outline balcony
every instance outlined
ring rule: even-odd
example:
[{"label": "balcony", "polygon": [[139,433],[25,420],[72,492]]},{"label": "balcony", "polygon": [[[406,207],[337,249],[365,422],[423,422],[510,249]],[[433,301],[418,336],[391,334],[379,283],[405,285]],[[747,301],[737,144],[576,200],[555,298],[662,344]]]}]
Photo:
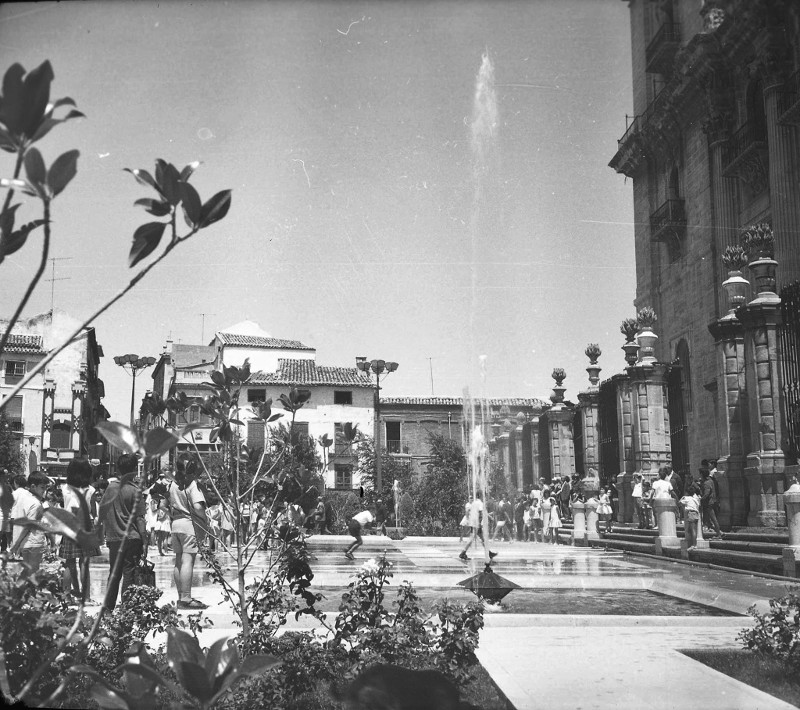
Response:
[{"label": "balcony", "polygon": [[623,135],[618,141],[618,151],[608,165],[617,172],[633,178],[644,156],[643,145],[641,139],[642,116],[637,115],[632,117]]},{"label": "balcony", "polygon": [[722,163],[722,172],[727,177],[740,177],[743,166],[749,163],[762,152],[766,155],[767,149],[767,140],[764,126],[753,122],[746,122],[730,138],[723,150]]},{"label": "balcony", "polygon": [[680,45],[680,23],[668,22],[660,27],[646,48],[646,72],[667,75],[671,73],[672,64]]},{"label": "balcony", "polygon": [[779,96],[779,115],[778,122],[785,125],[800,124],[800,70],[793,73],[787,80]]},{"label": "balcony", "polygon": [[410,455],[410,449],[408,441],[402,440],[386,440],[386,449],[387,453],[395,455]]},{"label": "balcony", "polygon": [[665,202],[650,215],[650,223],[651,239],[656,242],[667,244],[671,260],[675,261],[681,253],[680,247],[686,234],[687,223],[684,199],[672,199]]}]

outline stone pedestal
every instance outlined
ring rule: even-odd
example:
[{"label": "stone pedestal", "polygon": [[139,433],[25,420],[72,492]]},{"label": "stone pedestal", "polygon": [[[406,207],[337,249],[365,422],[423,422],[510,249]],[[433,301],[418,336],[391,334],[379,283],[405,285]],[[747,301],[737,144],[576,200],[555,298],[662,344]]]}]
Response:
[{"label": "stone pedestal", "polygon": [[599,527],[599,519],[597,509],[599,505],[599,501],[596,499],[591,499],[585,502],[586,526],[586,535],[587,541],[598,540],[600,539]]},{"label": "stone pedestal", "polygon": [[793,486],[782,495],[785,506],[789,536],[789,546],[783,549],[783,559],[784,575],[790,577],[800,577],[800,487]]},{"label": "stone pedestal", "polygon": [[572,435],[572,428],[573,410],[558,402],[549,410],[545,412],[550,451],[551,481],[559,479],[563,476],[571,476],[575,470],[575,464],[574,447]]},{"label": "stone pedestal", "polygon": [[586,527],[585,504],[579,501],[575,501],[570,504],[573,517],[573,530],[570,541],[573,546],[582,546],[586,544]]},{"label": "stone pedestal", "polygon": [[677,535],[676,521],[677,505],[674,499],[670,498],[653,498],[652,503],[659,533],[655,541],[656,554],[665,555],[665,548],[674,548],[676,549],[680,547],[680,541]]},{"label": "stone pedestal", "polygon": [[749,394],[750,446],[745,462],[744,474],[748,484],[749,498],[748,526],[782,527],[786,522],[782,501],[785,479],[786,458],[780,447],[784,434],[783,400],[780,392],[777,331],[780,320],[780,300],[774,293],[763,292],[755,299],[735,312],[743,325],[746,362],[746,381]]}]

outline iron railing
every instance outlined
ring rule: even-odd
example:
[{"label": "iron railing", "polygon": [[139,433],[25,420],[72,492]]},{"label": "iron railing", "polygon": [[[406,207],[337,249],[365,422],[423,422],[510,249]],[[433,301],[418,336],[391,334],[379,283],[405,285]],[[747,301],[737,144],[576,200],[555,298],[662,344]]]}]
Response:
[{"label": "iron railing", "polygon": [[685,201],[681,199],[669,199],[650,215],[651,238],[658,239],[659,235],[666,229],[677,230],[685,230],[687,221],[685,210]]},{"label": "iron railing", "polygon": [[576,408],[573,418],[573,440],[575,460],[575,465],[576,473],[582,476],[586,474],[585,465],[584,434],[583,426],[582,411],[580,408]]},{"label": "iron railing", "polygon": [[668,73],[680,44],[681,34],[679,23],[667,22],[660,27],[648,44],[646,50],[646,73]]},{"label": "iron railing", "polygon": [[682,368],[677,364],[673,364],[668,375],[667,386],[668,411],[670,424],[670,437],[672,464],[673,470],[684,476],[690,473],[690,464],[688,434],[688,425],[686,419],[683,374]]},{"label": "iron railing", "polygon": [[620,463],[620,436],[618,420],[617,390],[615,381],[610,379],[601,383],[600,387],[598,407],[600,476],[603,483],[607,484],[621,472]]},{"label": "iron railing", "polygon": [[780,349],[779,356],[782,379],[782,386],[786,415],[786,438],[785,453],[793,462],[797,462],[800,451],[800,281],[796,281],[783,288],[780,295],[781,299],[782,321],[778,331],[778,336]]},{"label": "iron railing", "polygon": [[723,173],[725,173],[744,156],[754,149],[766,145],[766,130],[763,124],[756,122],[745,122],[730,138],[723,149],[722,164]]}]

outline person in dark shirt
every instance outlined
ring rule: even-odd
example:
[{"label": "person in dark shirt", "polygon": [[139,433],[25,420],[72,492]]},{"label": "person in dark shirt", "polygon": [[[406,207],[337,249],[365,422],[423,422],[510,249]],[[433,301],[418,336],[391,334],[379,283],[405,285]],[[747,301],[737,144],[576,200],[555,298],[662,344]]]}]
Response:
[{"label": "person in dark shirt", "polygon": [[[138,484],[138,458],[132,454],[124,454],[116,461],[121,478],[110,480],[99,506],[99,517],[103,524],[109,551],[109,561],[111,573],[109,577],[105,605],[110,610],[115,609],[121,580],[123,593],[131,583],[134,571],[143,555],[146,559],[147,552],[146,543],[147,539],[145,515],[145,502]],[[117,569],[116,561],[121,555],[122,559],[120,565],[121,569]],[[129,529],[127,522],[133,516]]]}]

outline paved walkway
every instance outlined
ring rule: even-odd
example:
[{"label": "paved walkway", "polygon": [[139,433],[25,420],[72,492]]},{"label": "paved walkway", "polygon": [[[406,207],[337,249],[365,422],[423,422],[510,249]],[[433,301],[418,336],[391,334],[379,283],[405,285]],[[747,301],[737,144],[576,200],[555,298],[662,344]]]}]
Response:
[{"label": "paved walkway", "polygon": [[[793,707],[717,672],[683,655],[678,649],[705,647],[737,647],[736,634],[749,623],[749,616],[704,616],[701,609],[668,616],[660,614],[659,605],[676,598],[705,605],[733,614],[744,614],[751,603],[767,609],[767,599],[784,594],[786,582],[584,548],[515,542],[494,544],[499,553],[493,570],[524,588],[507,597],[509,608],[525,607],[531,597],[556,595],[566,605],[575,606],[581,596],[595,598],[584,590],[641,591],[651,609],[638,615],[598,614],[597,607],[584,614],[486,613],[477,656],[516,710],[569,708],[580,709],[702,708],[706,710],[776,710]],[[353,572],[366,560],[384,553],[394,564],[393,588],[406,578],[428,595],[469,598],[456,583],[483,569],[483,560],[458,561],[459,542],[454,538],[409,538],[400,542],[369,535],[353,562],[341,554],[350,537],[316,536],[309,539],[315,588],[326,590],[332,600],[352,579]],[[194,596],[211,605],[207,613],[214,622],[214,631],[203,633],[209,644],[218,636],[235,634],[232,615],[200,565],[196,571]],[[174,601],[177,596],[171,580],[171,558],[150,554],[157,565],[157,585],[164,590],[163,602]],[[98,564],[93,575],[93,598],[101,599],[105,567]],[[305,628],[314,620],[303,620]]]}]

